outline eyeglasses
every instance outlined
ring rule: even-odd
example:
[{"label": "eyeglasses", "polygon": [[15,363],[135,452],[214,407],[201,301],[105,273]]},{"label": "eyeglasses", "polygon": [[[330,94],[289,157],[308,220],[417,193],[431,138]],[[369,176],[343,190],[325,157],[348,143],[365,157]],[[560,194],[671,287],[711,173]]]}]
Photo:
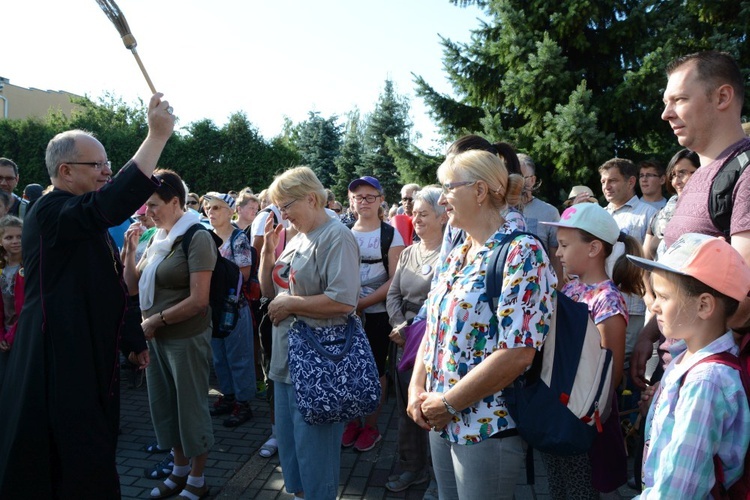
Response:
[{"label": "eyeglasses", "polygon": [[333,208],[335,209],[331,209],[336,213],[341,213],[342,209],[338,208]]},{"label": "eyeglasses", "polygon": [[443,194],[447,194],[456,188],[463,186],[473,185],[477,181],[456,181],[458,182],[445,183],[441,185],[442,190]]},{"label": "eyeglasses", "polygon": [[199,202],[197,201],[190,200],[186,202],[186,205],[198,205]]},{"label": "eyeglasses", "polygon": [[364,196],[359,195],[353,196],[350,198],[358,203],[362,203],[364,201],[369,204],[374,202],[381,196],[379,195],[366,195]]},{"label": "eyeglasses", "polygon": [[100,171],[106,166],[109,169],[111,169],[111,161],[107,161],[103,162],[63,162],[65,163],[72,164],[87,165],[93,167],[95,170]]},{"label": "eyeglasses", "polygon": [[[671,177],[673,179],[684,180],[682,179],[689,178],[694,172],[695,171],[685,170],[678,170],[672,172]],[[1,177],[0,180],[2,179]]]},{"label": "eyeglasses", "polygon": [[4,183],[9,184],[17,180],[17,177],[13,176],[0,176],[0,183]]},{"label": "eyeglasses", "polygon": [[413,198],[411,197],[404,197],[400,200],[403,202],[412,202],[413,200]]},{"label": "eyeglasses", "polygon": [[661,177],[661,175],[652,173],[643,173],[639,175],[639,179],[643,180],[651,178],[657,178]]},{"label": "eyeglasses", "polygon": [[288,208],[294,203],[299,200],[295,199],[290,202],[280,207],[279,208],[280,212],[287,213]]}]

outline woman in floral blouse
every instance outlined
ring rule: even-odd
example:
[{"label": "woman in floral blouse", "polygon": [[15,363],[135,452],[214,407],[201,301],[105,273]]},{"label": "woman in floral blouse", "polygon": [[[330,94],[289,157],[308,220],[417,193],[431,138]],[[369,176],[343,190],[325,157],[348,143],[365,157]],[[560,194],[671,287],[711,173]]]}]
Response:
[{"label": "woman in floral blouse", "polygon": [[517,204],[523,187],[523,177],[514,174],[509,176],[503,160],[486,151],[473,150],[448,156],[437,172],[444,191],[439,203],[445,205],[451,225],[466,232],[467,240],[452,251],[438,271],[438,280],[427,300],[428,309],[426,335],[417,358],[409,391],[408,413],[422,428],[431,429],[430,444],[441,499],[511,498],[525,454],[525,447],[507,410],[502,390],[529,367],[537,350],[542,347],[552,316],[554,290],[557,280],[541,243],[534,237],[523,235],[512,240],[503,271],[502,295],[494,300],[487,297],[485,279],[493,273],[487,269],[489,253],[516,227],[507,223],[500,214],[503,207]]}]

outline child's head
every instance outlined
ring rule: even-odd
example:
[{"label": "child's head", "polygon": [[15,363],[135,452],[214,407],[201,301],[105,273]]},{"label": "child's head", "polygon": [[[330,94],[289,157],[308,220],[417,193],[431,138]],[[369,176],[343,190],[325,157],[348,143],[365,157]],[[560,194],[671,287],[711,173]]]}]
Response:
[{"label": "child's head", "polygon": [[642,271],[624,258],[625,254],[641,255],[641,247],[635,239],[622,233],[612,215],[597,204],[591,203],[580,203],[570,207],[564,211],[559,222],[554,223],[540,222],[557,227],[558,254],[568,274],[577,275],[584,275],[591,270],[599,271],[606,270],[605,260],[612,254],[616,244],[620,242],[624,244],[624,252],[618,252],[611,277],[621,290],[626,293],[643,294],[642,283]]},{"label": "child's head", "polygon": [[672,331],[672,325],[681,326],[692,323],[693,319],[717,319],[726,327],[726,320],[735,313],[740,302],[746,298],[750,292],[750,268],[740,254],[724,239],[696,233],[687,233],[674,242],[656,262],[636,257],[628,257],[637,265],[652,272],[651,279],[656,297],[654,308],[665,336],[674,336],[679,331]]},{"label": "child's head", "polygon": [[23,224],[22,220],[13,216],[6,215],[0,219],[0,259],[3,265],[7,265],[9,256],[13,256],[20,257],[21,249],[21,235]]}]

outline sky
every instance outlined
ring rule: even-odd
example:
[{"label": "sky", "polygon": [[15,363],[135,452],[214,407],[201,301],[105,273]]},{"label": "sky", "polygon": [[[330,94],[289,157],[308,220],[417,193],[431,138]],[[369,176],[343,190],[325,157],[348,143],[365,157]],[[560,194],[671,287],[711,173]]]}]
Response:
[{"label": "sky", "polygon": [[[424,77],[438,92],[453,94],[442,65],[443,50],[439,36],[466,43],[485,15],[476,7],[458,8],[447,0],[315,0],[254,0],[116,0],[138,43],[137,50],[157,90],[164,93],[183,126],[208,117],[221,127],[233,112],[243,111],[266,140],[280,134],[286,116],[296,123],[306,120],[310,111],[318,111],[323,118],[342,117],[357,107],[365,115],[373,110],[387,78],[392,80],[397,93],[410,99],[413,132],[423,135],[417,145],[434,153],[443,149],[423,101],[416,97],[413,73]],[[138,98],[147,102],[151,94],[132,54],[124,46],[117,31],[94,0],[20,0],[0,6],[3,44],[0,50],[0,74],[16,86],[46,90],[62,90],[97,100],[107,92],[134,106]]]}]

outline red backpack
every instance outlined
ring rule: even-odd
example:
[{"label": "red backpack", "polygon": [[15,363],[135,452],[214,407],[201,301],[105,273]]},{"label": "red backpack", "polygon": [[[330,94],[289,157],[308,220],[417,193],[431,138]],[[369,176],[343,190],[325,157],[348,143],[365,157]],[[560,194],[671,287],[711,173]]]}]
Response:
[{"label": "red backpack", "polygon": [[[702,359],[685,372],[681,378],[680,385],[684,383],[686,377],[690,370],[702,363],[719,363],[733,368],[739,372],[744,390],[750,404],[750,366],[750,334],[742,336],[739,357],[727,352],[714,354]],[[724,486],[725,477],[723,467],[717,454],[713,458],[716,482],[711,491],[712,498],[719,499],[750,499],[750,453],[746,453],[744,463],[743,472],[739,479],[728,489]]]}]

